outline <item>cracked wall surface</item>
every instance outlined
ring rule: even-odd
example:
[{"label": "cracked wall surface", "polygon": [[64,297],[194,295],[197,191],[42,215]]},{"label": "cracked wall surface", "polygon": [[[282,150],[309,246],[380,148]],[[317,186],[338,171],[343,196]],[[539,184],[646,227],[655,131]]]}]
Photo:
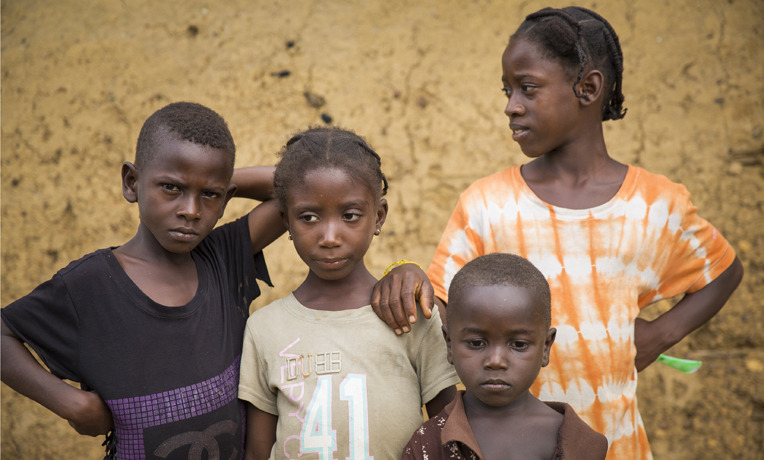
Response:
[{"label": "cracked wall surface", "polygon": [[[171,101],[192,100],[212,107],[226,118],[238,147],[238,165],[270,164],[291,133],[322,122],[322,113],[365,136],[381,155],[390,184],[388,221],[367,256],[367,264],[377,277],[389,263],[405,257],[427,265],[460,192],[478,178],[526,160],[510,137],[500,85],[500,58],[508,37],[524,16],[545,6],[566,6],[562,2],[462,0],[275,1],[179,2],[80,0],[6,0],[1,5],[2,278],[0,300],[4,306],[33,289],[71,261],[98,248],[123,244],[137,230],[137,209],[122,199],[119,176],[121,162],[132,159],[137,135],[145,118]],[[701,371],[688,376],[655,364],[641,374],[637,396],[656,459],[761,458],[764,442],[764,6],[759,0],[645,0],[582,3],[608,18],[619,35],[625,56],[624,90],[628,114],[623,121],[604,123],[610,155],[686,184],[702,216],[713,222],[735,247],[748,273],[723,312],[670,351],[672,355],[704,360]],[[66,423],[2,385],[2,455],[7,459],[101,458],[100,439],[78,437]],[[307,272],[285,237],[264,251],[276,285],[253,304],[255,309],[293,290]],[[226,211],[226,222],[250,210],[250,203],[235,200]],[[671,307],[664,301],[643,312],[648,319]]]}]

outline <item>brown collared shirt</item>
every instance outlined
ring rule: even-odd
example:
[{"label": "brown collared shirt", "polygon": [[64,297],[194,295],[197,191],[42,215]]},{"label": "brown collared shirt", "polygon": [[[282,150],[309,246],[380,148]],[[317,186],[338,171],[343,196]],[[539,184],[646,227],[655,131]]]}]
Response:
[{"label": "brown collared shirt", "polygon": [[[414,434],[402,453],[402,460],[439,460],[443,459],[472,460],[483,460],[483,456],[467,419],[463,401],[464,392],[460,391],[449,405],[439,414],[425,422]],[[559,429],[557,446],[552,460],[600,460],[605,458],[608,447],[606,436],[596,432],[580,419],[572,408],[567,403],[551,402],[544,402],[550,407],[563,415],[563,421]]]}]

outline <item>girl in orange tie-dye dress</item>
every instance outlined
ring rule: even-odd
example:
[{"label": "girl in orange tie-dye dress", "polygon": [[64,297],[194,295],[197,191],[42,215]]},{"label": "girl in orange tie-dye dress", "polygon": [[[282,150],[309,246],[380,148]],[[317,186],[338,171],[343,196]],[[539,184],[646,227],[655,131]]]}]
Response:
[{"label": "girl in orange tie-dye dress", "polygon": [[[636,400],[637,373],[670,347],[715,315],[738,285],[744,272],[730,245],[714,227],[698,216],[686,188],[638,167],[623,165],[608,156],[601,122],[623,118],[622,55],[617,35],[605,18],[583,8],[572,7],[561,9],[544,9],[528,16],[511,39],[503,55],[503,90],[509,100],[505,110],[514,139],[531,161],[478,180],[462,194],[427,273],[437,297],[445,303],[451,279],[462,266],[478,256],[495,252],[513,253],[529,259],[548,278],[552,295],[552,324],[558,331],[549,366],[543,369],[531,390],[539,399],[567,402],[594,429],[606,435],[610,444],[607,459],[652,459]],[[676,306],[652,322],[636,318],[641,309],[656,300],[686,294]],[[381,284],[395,293],[393,275]],[[382,317],[408,317],[394,311]],[[390,324],[403,330],[404,324]]]}]

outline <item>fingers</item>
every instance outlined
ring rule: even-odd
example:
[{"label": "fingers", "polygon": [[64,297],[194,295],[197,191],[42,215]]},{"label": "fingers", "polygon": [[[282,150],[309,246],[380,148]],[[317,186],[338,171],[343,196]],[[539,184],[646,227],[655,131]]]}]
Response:
[{"label": "fingers", "polygon": [[424,317],[428,319],[432,318],[432,311],[434,304],[434,290],[432,285],[428,279],[421,284],[419,291],[419,301]]},{"label": "fingers", "polygon": [[[389,286],[389,296],[387,300],[390,310],[400,328],[404,332],[410,332],[410,326],[407,313],[406,312],[401,298],[402,288],[405,277],[400,274],[391,274],[388,278],[390,279]],[[416,318],[416,310],[414,310],[414,318]]]},{"label": "fingers", "polygon": [[399,335],[403,334],[403,325],[399,324],[392,312],[389,304],[390,292],[390,285],[392,281],[391,277],[385,277],[374,286],[372,294],[371,304],[374,311],[377,315],[381,319]]},{"label": "fingers", "polygon": [[401,279],[400,294],[399,299],[402,305],[403,313],[410,324],[415,323],[417,319],[416,294],[420,292],[420,286],[419,279],[414,275],[408,272],[404,272]]}]

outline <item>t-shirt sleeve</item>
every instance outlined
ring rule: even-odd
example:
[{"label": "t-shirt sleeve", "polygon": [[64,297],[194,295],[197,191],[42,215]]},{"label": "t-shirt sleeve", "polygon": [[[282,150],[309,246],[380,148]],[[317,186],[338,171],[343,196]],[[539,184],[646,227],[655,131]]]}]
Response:
[{"label": "t-shirt sleeve", "polygon": [[659,283],[655,288],[641,294],[639,300],[640,308],[658,300],[700,290],[719,276],[731,265],[735,258],[735,251],[716,228],[698,215],[697,208],[690,200],[690,194],[684,186],[679,186],[669,210],[669,216],[663,232],[654,251],[656,255],[667,255],[667,261],[658,273]]},{"label": "t-shirt sleeve", "polygon": [[239,391],[238,398],[249,402],[260,410],[274,415],[278,415],[277,401],[277,395],[273,392],[268,383],[268,370],[262,358],[259,354],[256,344],[255,334],[254,317],[250,317],[244,335],[240,373]]},{"label": "t-shirt sleeve", "polygon": [[40,285],[30,293],[2,309],[2,319],[18,338],[28,344],[40,357],[45,364],[56,377],[80,382],[79,367],[80,340],[79,335],[79,323],[77,313],[69,292],[61,275],[56,274],[52,279]]},{"label": "t-shirt sleeve", "polygon": [[468,262],[484,254],[482,241],[477,233],[471,228],[466,195],[471,190],[467,190],[460,198],[453,212],[439,243],[427,274],[434,288],[435,295],[446,302],[448,301],[448,289],[455,274]]},{"label": "t-shirt sleeve", "polygon": [[419,316],[420,320],[413,327],[423,327],[422,337],[418,347],[416,362],[416,368],[420,386],[421,402],[425,404],[432,400],[444,389],[460,382],[453,365],[448,362],[446,344],[442,332],[442,322],[436,309],[431,319],[426,320],[420,312]]},{"label": "t-shirt sleeve", "polygon": [[248,316],[250,303],[262,293],[255,279],[259,279],[272,286],[262,251],[253,255],[251,239],[249,232],[248,216],[244,216],[234,221],[223,225],[213,230],[203,241],[198,249],[198,253],[203,257],[211,257],[227,274],[228,290],[235,293],[239,308]]}]

